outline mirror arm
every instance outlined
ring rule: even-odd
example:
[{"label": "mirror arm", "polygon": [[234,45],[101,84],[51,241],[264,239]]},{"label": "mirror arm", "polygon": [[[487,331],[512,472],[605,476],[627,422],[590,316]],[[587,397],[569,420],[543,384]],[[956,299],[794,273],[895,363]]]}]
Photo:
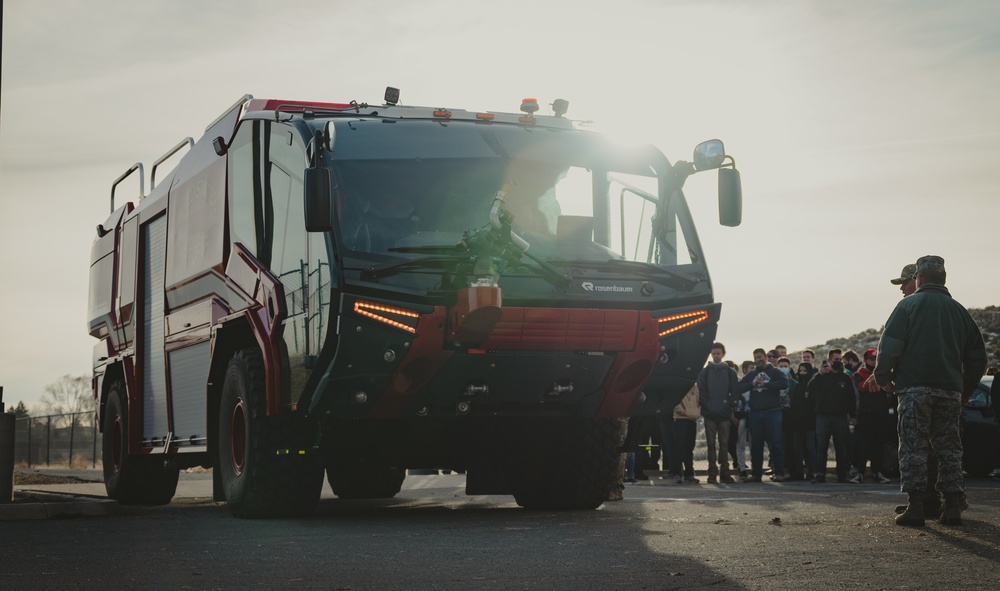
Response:
[{"label": "mirror arm", "polygon": [[322,148],[323,136],[323,132],[316,129],[313,139],[311,143],[312,153],[310,156],[310,167],[319,168],[325,164],[324,150]]},{"label": "mirror arm", "polygon": [[697,172],[692,163],[684,161],[676,161],[671,169],[671,175],[672,179],[671,184],[671,189],[675,191],[677,190],[681,190],[687,178]]}]

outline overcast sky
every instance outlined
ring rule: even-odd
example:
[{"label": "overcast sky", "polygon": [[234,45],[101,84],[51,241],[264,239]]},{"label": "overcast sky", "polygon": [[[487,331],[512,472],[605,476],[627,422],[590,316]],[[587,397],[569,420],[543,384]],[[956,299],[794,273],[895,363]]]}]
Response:
[{"label": "overcast sky", "polygon": [[[672,160],[689,158],[695,143],[720,137],[741,170],[745,200],[743,225],[736,229],[718,226],[714,174],[694,176],[686,187],[723,313],[719,334],[733,360],[749,359],[752,348],[786,344],[792,351],[882,325],[900,294],[888,281],[922,254],[939,254],[946,260],[952,294],[969,308],[999,304],[997,227],[1000,216],[1000,2],[892,2],[556,1],[457,2],[215,1],[4,0],[0,108],[0,380],[7,404],[36,404],[44,387],[64,374],[89,374],[94,343],[86,328],[89,252],[96,225],[106,218],[111,183],[136,160],[149,165],[188,134],[198,139],[207,124],[246,92],[260,98],[381,102],[384,86],[398,86],[404,104],[516,111],[522,97],[570,100],[569,117],[592,120],[622,139],[654,143]],[[117,195],[137,195],[138,186],[124,184]]]}]

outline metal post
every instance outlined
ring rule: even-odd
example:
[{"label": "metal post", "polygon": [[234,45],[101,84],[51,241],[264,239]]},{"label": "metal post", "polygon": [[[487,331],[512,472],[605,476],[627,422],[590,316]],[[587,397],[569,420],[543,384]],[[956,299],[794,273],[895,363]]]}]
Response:
[{"label": "metal post", "polygon": [[0,385],[0,504],[12,503],[13,497],[13,483],[14,453],[16,418],[13,413],[6,413],[3,401],[3,387]]},{"label": "metal post", "polygon": [[46,467],[50,466],[51,437],[51,415],[46,417],[47,421],[46,434]]},{"label": "metal post", "polygon": [[30,416],[27,417],[28,429],[27,464],[28,468],[31,468],[32,456],[32,428],[33,420]]},{"label": "metal post", "polygon": [[96,414],[92,420],[92,433],[93,437],[92,450],[92,467],[96,469],[97,438],[98,429],[97,425]]},{"label": "metal post", "polygon": [[73,458],[74,446],[74,441],[76,418],[76,413],[70,414],[71,418],[71,427],[69,447],[68,466],[71,470],[73,466],[72,462]]}]

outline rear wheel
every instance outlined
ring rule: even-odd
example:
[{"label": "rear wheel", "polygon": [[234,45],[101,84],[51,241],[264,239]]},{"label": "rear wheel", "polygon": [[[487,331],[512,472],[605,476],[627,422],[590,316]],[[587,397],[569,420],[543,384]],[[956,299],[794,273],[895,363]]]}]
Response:
[{"label": "rear wheel", "polygon": [[402,483],[405,477],[405,469],[399,468],[363,464],[345,465],[341,464],[327,468],[327,478],[333,492],[341,499],[369,499],[392,498],[400,491]]},{"label": "rear wheel", "polygon": [[323,468],[313,457],[299,452],[304,449],[303,429],[299,415],[266,416],[265,371],[261,353],[253,348],[236,352],[227,369],[220,403],[219,424],[218,461],[224,496],[233,514],[239,517],[273,517],[304,516],[311,513],[318,501],[322,486]]},{"label": "rear wheel", "polygon": [[169,503],[175,493],[179,472],[175,462],[160,454],[149,456],[129,455],[129,429],[127,397],[124,381],[118,380],[111,386],[104,414],[104,424],[102,446],[104,480],[108,496],[123,504],[136,505],[160,505]]},{"label": "rear wheel", "polygon": [[608,498],[608,494],[616,481],[621,447],[625,434],[625,422],[607,419],[567,418],[525,422],[514,429],[508,447],[510,451],[505,471],[516,502],[527,509],[551,510],[585,510],[597,508]]}]

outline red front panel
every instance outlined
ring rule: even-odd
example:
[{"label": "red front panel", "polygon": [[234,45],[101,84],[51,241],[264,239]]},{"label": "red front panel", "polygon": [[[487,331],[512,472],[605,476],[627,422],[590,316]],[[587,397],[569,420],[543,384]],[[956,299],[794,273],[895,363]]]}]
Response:
[{"label": "red front panel", "polygon": [[627,310],[504,307],[502,316],[489,337],[483,344],[483,348],[507,350],[516,349],[555,350],[630,351],[635,347],[638,324],[638,312]]}]

